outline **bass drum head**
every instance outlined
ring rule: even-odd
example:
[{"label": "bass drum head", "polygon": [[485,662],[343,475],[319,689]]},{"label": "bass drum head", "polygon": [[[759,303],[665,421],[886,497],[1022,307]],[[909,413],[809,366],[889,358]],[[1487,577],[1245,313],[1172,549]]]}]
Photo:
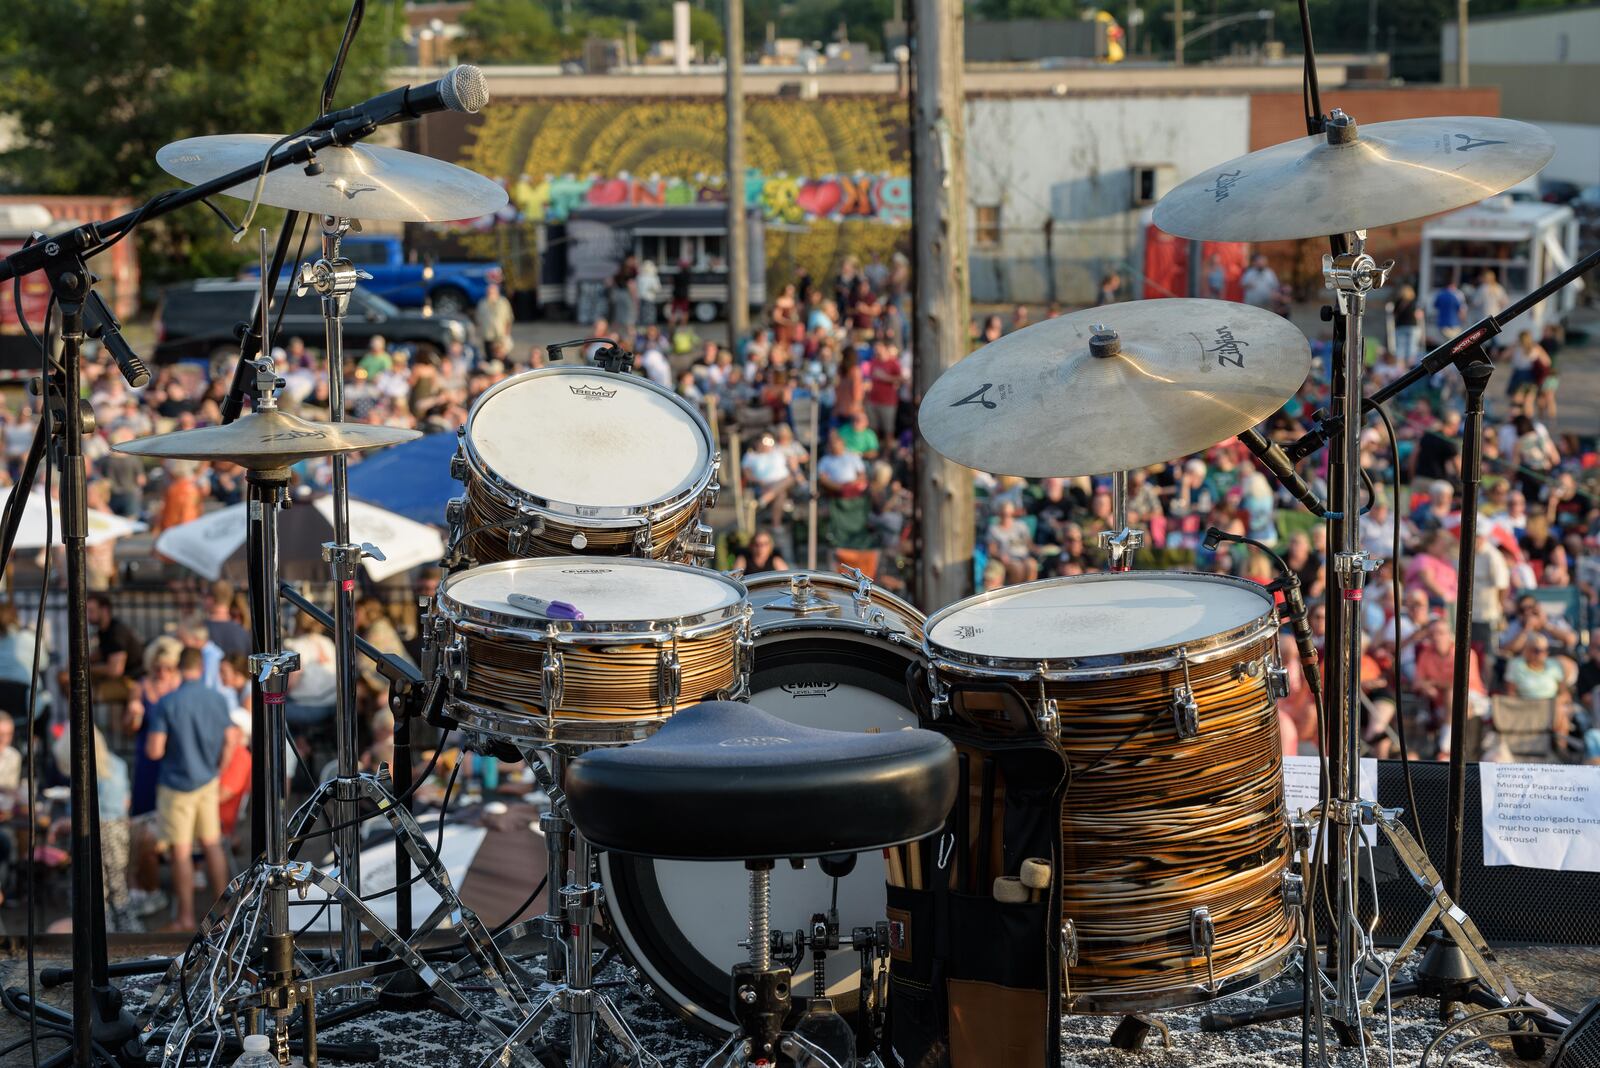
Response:
[{"label": "bass drum head", "polygon": [[[735,1027],[729,1013],[731,967],[748,956],[738,943],[747,937],[748,877],[742,864],[665,861],[606,853],[599,860],[609,919],[621,949],[641,971],[664,1004],[707,1033],[731,1033]],[[871,732],[917,728],[904,677],[915,655],[874,636],[843,630],[781,632],[757,643],[751,703],[787,721],[819,728]],[[771,873],[771,927],[791,931],[809,927],[812,915],[829,909],[833,883],[812,860],[800,871],[780,862]],[[841,933],[883,920],[886,912],[885,865],[880,852],[858,855],[854,870],[840,881],[838,903]],[[860,958],[844,948],[828,955],[829,994],[842,1011],[855,1003]],[[797,995],[811,993],[812,971],[809,954],[795,971],[792,982]],[[807,819],[803,804],[797,802],[793,819]]]}]

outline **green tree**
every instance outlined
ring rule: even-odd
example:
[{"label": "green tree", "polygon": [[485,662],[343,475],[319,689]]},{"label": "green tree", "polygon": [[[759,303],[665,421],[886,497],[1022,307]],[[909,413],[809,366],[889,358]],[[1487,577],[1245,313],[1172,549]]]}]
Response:
[{"label": "green tree", "polygon": [[466,34],[461,51],[461,58],[484,64],[551,63],[562,57],[563,43],[549,11],[540,0],[477,0],[460,19]]},{"label": "green tree", "polygon": [[[0,188],[19,193],[149,196],[179,184],[157,167],[156,150],[174,140],[206,134],[290,131],[316,117],[324,77],[345,25],[348,3],[340,0],[53,0],[9,5],[0,25],[0,113],[14,122],[13,144],[0,155]],[[224,271],[247,258],[254,242],[233,244],[212,214],[196,205],[140,229],[138,238],[147,279],[154,281]],[[397,0],[371,2],[345,67],[335,105],[344,106],[379,92],[398,29]],[[218,197],[218,204],[240,219],[244,202]],[[256,221],[273,221],[277,213],[261,213]]]},{"label": "green tree", "polygon": [[[695,7],[690,10],[690,36],[692,43],[699,45],[705,55],[722,55],[724,46],[724,38],[721,17],[721,3],[716,3],[713,10]],[[673,37],[673,13],[670,5],[662,4],[653,8],[639,24],[639,33],[646,40],[652,41],[663,40],[670,41]]]}]

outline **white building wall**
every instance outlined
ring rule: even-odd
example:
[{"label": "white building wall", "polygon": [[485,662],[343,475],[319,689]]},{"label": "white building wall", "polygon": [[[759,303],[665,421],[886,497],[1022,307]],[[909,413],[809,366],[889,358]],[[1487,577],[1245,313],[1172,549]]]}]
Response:
[{"label": "white building wall", "polygon": [[[1126,295],[1137,295],[1141,247],[1140,208],[1133,205],[1133,166],[1164,166],[1168,187],[1249,150],[1250,97],[1242,95],[1112,95],[974,99],[967,104],[969,226],[975,225],[978,206],[999,206],[1001,237],[997,246],[978,246],[976,228],[972,229],[971,284],[974,301],[1039,303],[1054,298],[1069,306],[1093,301],[1100,275],[1114,267],[1123,274]],[[1054,219],[1050,256],[1046,254],[1045,223]]]},{"label": "white building wall", "polygon": [[[1469,81],[1475,82],[1471,69],[1475,64],[1512,65],[1568,63],[1573,64],[1600,64],[1600,5],[1566,10],[1555,8],[1545,13],[1519,13],[1513,16],[1478,19],[1469,15],[1468,24]],[[1442,63],[1447,72],[1456,63],[1456,22],[1452,20],[1440,27]]]}]

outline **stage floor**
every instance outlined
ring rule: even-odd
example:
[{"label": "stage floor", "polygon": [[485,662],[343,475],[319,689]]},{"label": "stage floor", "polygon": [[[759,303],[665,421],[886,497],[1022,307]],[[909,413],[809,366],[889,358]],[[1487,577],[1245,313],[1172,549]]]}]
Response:
[{"label": "stage floor", "polygon": [[[1172,1049],[1162,1049],[1154,1031],[1142,1053],[1128,1053],[1111,1048],[1106,1041],[1117,1021],[1113,1018],[1069,1017],[1062,1022],[1066,1065],[1169,1068],[1254,1068],[1299,1065],[1299,1021],[1254,1026],[1223,1035],[1199,1032],[1197,1013],[1172,1013],[1163,1017],[1172,1029]],[[489,1051],[490,1043],[471,1028],[436,1014],[377,1013],[324,1032],[328,1040],[377,1042],[385,1064],[403,1064],[416,1068],[473,1068]],[[1552,1004],[1575,1010],[1600,994],[1600,948],[1507,947],[1497,953],[1514,982]],[[655,1002],[638,1000],[623,985],[610,988],[636,1032],[667,1068],[697,1068],[716,1045],[697,1034]],[[1415,1065],[1425,1044],[1440,1030],[1430,1002],[1401,1003],[1396,1010],[1395,1064]],[[1453,1063],[1488,1065],[1523,1063],[1478,1044],[1462,1052]],[[25,984],[25,958],[16,953],[0,961],[0,976],[7,987]],[[0,1013],[0,1048],[26,1036],[25,1023]],[[37,961],[40,967],[66,964],[64,939],[51,938]],[[122,956],[139,957],[180,948],[150,938]],[[1262,995],[1243,995],[1217,1004],[1223,1011],[1241,1011]],[[29,1064],[25,1048],[0,1059],[0,1068]],[[1369,1049],[1369,1065],[1387,1065],[1387,1052],[1382,1045]],[[1341,1051],[1334,1064],[1359,1065],[1358,1051]],[[43,992],[49,1002],[66,1004],[66,988]],[[57,1042],[41,1044],[42,1057],[61,1047]],[[130,1001],[142,997],[129,980]],[[616,979],[614,967],[605,978]]]}]

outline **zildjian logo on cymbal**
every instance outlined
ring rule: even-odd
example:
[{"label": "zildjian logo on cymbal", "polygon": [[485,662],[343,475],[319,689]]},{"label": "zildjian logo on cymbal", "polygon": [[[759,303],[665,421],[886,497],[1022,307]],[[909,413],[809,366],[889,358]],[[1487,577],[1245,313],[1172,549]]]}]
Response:
[{"label": "zildjian logo on cymbal", "polygon": [[1217,174],[1213,187],[1205,190],[1214,194],[1216,204],[1220,203],[1229,198],[1232,185],[1243,177],[1243,171],[1236,170]]},{"label": "zildjian logo on cymbal", "polygon": [[373,191],[377,191],[377,187],[365,186],[348,186],[341,182],[328,183],[328,187],[341,192],[348,199],[353,200],[359,193]]},{"label": "zildjian logo on cymbal", "polygon": [[1490,145],[1500,145],[1508,143],[1501,140],[1475,139],[1468,134],[1458,133],[1453,135],[1462,142],[1454,147],[1455,151],[1464,152]]}]

